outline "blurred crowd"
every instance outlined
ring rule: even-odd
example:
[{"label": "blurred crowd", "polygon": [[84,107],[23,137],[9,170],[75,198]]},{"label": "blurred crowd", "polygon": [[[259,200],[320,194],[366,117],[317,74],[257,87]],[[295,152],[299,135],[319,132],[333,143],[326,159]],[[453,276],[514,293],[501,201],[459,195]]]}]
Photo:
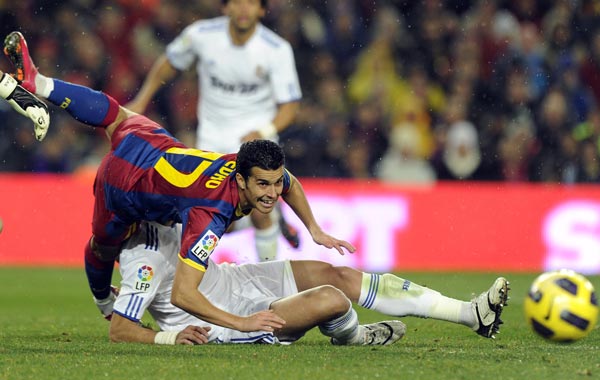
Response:
[{"label": "blurred crowd", "polygon": [[[262,22],[292,43],[304,97],[296,123],[281,135],[290,170],[300,177],[376,178],[400,183],[431,183],[438,180],[527,181],[566,183],[600,182],[600,0],[482,0],[478,1],[440,0],[302,0],[269,0],[269,12]],[[0,1],[0,28],[3,36],[14,30],[21,30],[29,41],[30,51],[42,73],[100,89],[124,103],[133,97],[154,61],[181,30],[196,19],[220,16],[221,0],[43,0]],[[43,143],[35,142],[30,124],[2,102],[0,106],[0,171],[71,172],[96,165],[108,146],[101,132],[78,124],[53,107],[51,132]],[[195,107],[198,95],[195,72],[185,72],[158,94],[147,114],[187,144],[194,146],[196,122]],[[10,71],[9,61],[3,58],[0,69]]]}]

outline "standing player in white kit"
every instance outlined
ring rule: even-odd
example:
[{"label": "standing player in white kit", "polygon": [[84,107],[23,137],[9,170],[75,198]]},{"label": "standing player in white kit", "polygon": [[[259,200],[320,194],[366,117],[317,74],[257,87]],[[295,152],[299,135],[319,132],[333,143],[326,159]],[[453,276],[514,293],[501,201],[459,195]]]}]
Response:
[{"label": "standing player in white kit", "polygon": [[[199,82],[200,98],[197,108],[198,123],[196,148],[218,152],[236,152],[242,142],[259,138],[277,141],[279,133],[292,123],[298,110],[301,92],[292,49],[289,43],[259,22],[266,13],[267,0],[222,0],[224,17],[197,21],[185,28],[181,34],[167,46],[166,52],[154,64],[137,96],[126,107],[133,111],[142,114],[158,89],[175,77],[178,71],[185,70],[195,64]],[[280,212],[269,215],[257,213],[251,215],[252,224],[255,228],[255,244],[260,261],[275,260],[278,249],[277,242],[280,231],[295,249],[300,245],[297,232],[284,221]]]}]

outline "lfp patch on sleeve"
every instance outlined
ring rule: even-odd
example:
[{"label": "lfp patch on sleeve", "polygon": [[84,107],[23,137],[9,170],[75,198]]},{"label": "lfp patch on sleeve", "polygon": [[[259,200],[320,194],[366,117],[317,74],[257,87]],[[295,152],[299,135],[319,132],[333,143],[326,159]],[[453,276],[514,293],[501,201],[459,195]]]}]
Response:
[{"label": "lfp patch on sleeve", "polygon": [[206,263],[208,259],[217,245],[219,241],[219,237],[215,233],[210,230],[208,230],[200,240],[192,247],[191,252],[202,262]]},{"label": "lfp patch on sleeve", "polygon": [[150,286],[150,282],[154,276],[154,272],[151,266],[147,265],[144,265],[140,267],[139,266],[137,274],[138,280],[135,284],[135,289],[146,292]]}]

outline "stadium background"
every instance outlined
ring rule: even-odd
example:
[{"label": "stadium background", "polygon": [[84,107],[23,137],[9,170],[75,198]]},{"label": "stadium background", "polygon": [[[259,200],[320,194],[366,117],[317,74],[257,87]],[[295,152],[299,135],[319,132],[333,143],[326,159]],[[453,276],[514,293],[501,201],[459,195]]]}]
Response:
[{"label": "stadium background", "polygon": [[[600,4],[594,1],[326,1],[271,1],[265,23],[293,44],[304,97],[297,122],[281,136],[291,171],[304,179],[309,196],[324,227],[359,246],[359,254],[341,259],[310,248],[309,236],[300,254],[283,248],[282,257],[320,258],[373,270],[497,270],[534,271],[566,266],[588,273],[600,273],[600,193],[595,184],[600,180],[600,34],[599,30]],[[29,122],[0,102],[0,215],[6,226],[0,238],[0,264],[80,265],[81,248],[89,235],[92,172],[107,147],[101,133],[84,127],[59,112],[53,112],[51,132],[43,143],[35,142]],[[158,54],[192,20],[219,15],[220,1],[106,1],[102,0],[0,2],[0,31],[21,30],[29,40],[32,54],[43,73],[106,91],[124,103],[132,97]],[[158,95],[147,115],[161,122],[180,139],[193,146],[197,92],[194,73],[185,73]],[[223,239],[220,251],[224,260],[253,261],[249,235],[243,233]],[[8,60],[1,60],[0,69],[10,71]]]}]

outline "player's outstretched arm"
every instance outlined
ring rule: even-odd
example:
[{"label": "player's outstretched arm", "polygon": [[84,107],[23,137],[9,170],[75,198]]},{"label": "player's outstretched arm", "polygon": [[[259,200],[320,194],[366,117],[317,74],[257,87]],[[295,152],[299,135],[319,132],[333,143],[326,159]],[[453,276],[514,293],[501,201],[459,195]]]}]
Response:
[{"label": "player's outstretched arm", "polygon": [[180,331],[166,332],[158,332],[144,327],[134,322],[115,313],[111,320],[110,330],[109,334],[111,342],[133,342],[151,344],[180,344],[184,345],[203,344],[208,343],[208,336],[209,326],[203,327],[191,325]]},{"label": "player's outstretched arm", "polygon": [[290,173],[291,182],[289,191],[282,196],[286,203],[290,206],[306,227],[315,243],[326,247],[330,249],[335,248],[341,255],[345,254],[344,249],[352,254],[356,249],[351,243],[334,237],[324,232],[316,220],[312,211],[300,182]]},{"label": "player's outstretched arm", "polygon": [[156,92],[165,84],[171,81],[177,73],[177,71],[169,62],[165,54],[163,54],[157,59],[147,76],[140,90],[133,100],[125,105],[126,108],[136,113],[143,114]]},{"label": "player's outstretched arm", "polygon": [[32,120],[34,124],[34,128],[35,136],[38,141],[42,141],[47,133],[50,122],[50,117],[48,109],[45,103],[19,85],[15,79],[9,75],[0,71],[1,78],[0,81],[0,96],[6,100],[16,111]]}]

